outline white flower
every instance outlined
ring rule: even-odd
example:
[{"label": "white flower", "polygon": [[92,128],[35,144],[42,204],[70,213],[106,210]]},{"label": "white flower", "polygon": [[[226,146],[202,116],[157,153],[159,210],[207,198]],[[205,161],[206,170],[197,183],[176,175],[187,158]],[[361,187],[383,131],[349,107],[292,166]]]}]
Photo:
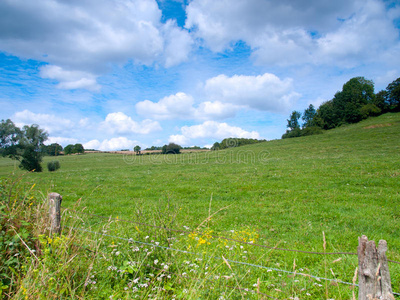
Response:
[{"label": "white flower", "polygon": [[155,259],[157,260],[154,260],[154,264],[157,265],[159,261],[160,260]]}]

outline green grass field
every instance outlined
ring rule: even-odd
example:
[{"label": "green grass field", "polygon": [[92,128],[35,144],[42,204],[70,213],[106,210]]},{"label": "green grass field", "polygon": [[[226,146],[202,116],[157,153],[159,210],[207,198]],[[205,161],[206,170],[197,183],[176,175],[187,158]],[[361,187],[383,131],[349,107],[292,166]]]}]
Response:
[{"label": "green grass field", "polygon": [[[320,135],[292,139],[278,140],[221,151],[168,155],[125,156],[118,154],[91,154],[57,157],[62,168],[55,172],[31,173],[23,175],[23,181],[35,185],[45,196],[49,192],[57,192],[63,196],[63,208],[70,208],[81,198],[80,208],[90,213],[182,229],[186,226],[193,230],[211,214],[219,210],[201,230],[213,230],[215,234],[232,236],[231,231],[242,233],[257,232],[257,244],[302,250],[323,252],[323,231],[326,238],[326,252],[357,252],[358,236],[365,235],[376,241],[386,239],[389,247],[388,259],[400,261],[400,161],[400,113],[383,115],[352,125],[343,126]],[[342,280],[351,282],[357,262],[357,256],[338,255],[326,257],[322,256],[278,251],[246,246],[252,254],[245,261],[293,271],[294,260],[297,269],[306,269],[313,275],[333,277],[332,273]],[[264,278],[264,291],[277,297],[283,293],[287,297],[306,294],[306,290],[293,287],[293,281],[283,284],[281,277],[274,283],[264,272],[254,276],[246,275],[249,283],[257,281],[257,276]],[[150,228],[119,223],[114,230],[123,236],[143,237]],[[0,175],[17,177],[24,174],[11,159],[1,158],[0,163]],[[394,291],[400,292],[400,265],[389,264]],[[352,291],[346,286],[340,288],[329,286],[334,299],[348,299]],[[98,218],[85,216],[85,225],[97,230],[104,220]],[[222,253],[216,247],[206,251],[203,245],[197,249],[218,256]],[[310,299],[325,295],[325,287],[320,287],[321,291],[314,290]],[[45,157],[44,164],[55,158]],[[280,292],[275,290],[280,283]],[[334,263],[339,257],[343,260]]]}]

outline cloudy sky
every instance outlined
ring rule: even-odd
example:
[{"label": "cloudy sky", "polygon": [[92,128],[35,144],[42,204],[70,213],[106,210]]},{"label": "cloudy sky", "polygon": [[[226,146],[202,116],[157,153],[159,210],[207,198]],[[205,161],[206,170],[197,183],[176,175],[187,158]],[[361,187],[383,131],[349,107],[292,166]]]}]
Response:
[{"label": "cloudy sky", "polygon": [[70,143],[82,143],[87,148],[110,150],[132,148],[138,143],[142,148],[174,142],[187,146],[206,146],[227,137],[277,139],[284,133],[288,116],[292,110],[302,110],[312,103],[317,106],[324,101],[331,99],[347,80],[356,76],[363,76],[374,81],[376,91],[383,89],[392,81],[400,76],[400,2],[396,0],[278,0],[108,0],[0,0],[0,119],[10,118],[19,126],[36,123],[50,133],[49,142],[58,142],[64,146]]}]

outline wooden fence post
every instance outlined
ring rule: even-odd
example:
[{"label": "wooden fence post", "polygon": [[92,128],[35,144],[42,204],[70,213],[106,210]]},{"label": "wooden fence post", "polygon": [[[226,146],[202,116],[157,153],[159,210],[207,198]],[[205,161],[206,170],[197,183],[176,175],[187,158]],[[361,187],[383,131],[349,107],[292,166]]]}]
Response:
[{"label": "wooden fence post", "polygon": [[386,255],[387,247],[387,243],[384,239],[379,241],[378,249],[377,249],[374,241],[368,241],[367,237],[364,235],[359,238],[359,244],[357,250],[358,255],[359,283],[359,300],[371,300],[375,299],[388,300],[393,300],[395,299],[392,292],[390,275]]},{"label": "wooden fence post", "polygon": [[48,193],[49,211],[51,225],[50,230],[51,235],[53,233],[59,234],[61,230],[61,224],[60,226],[61,220],[61,211],[60,213],[61,207],[62,197],[60,194],[56,193],[50,193],[49,195]]}]

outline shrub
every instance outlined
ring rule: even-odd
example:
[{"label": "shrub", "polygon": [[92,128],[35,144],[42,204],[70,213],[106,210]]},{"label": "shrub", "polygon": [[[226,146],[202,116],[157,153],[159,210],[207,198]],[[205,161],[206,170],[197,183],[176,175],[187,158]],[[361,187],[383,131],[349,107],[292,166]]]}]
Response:
[{"label": "shrub", "polygon": [[162,154],[179,154],[182,147],[181,146],[174,143],[169,143],[171,144],[165,145],[162,148]]},{"label": "shrub", "polygon": [[323,132],[323,131],[320,127],[316,126],[310,126],[312,127],[307,127],[301,130],[301,136],[305,136],[318,134],[322,134]]},{"label": "shrub", "polygon": [[60,168],[60,164],[59,161],[49,161],[47,165],[48,171],[52,172],[57,170]]}]

